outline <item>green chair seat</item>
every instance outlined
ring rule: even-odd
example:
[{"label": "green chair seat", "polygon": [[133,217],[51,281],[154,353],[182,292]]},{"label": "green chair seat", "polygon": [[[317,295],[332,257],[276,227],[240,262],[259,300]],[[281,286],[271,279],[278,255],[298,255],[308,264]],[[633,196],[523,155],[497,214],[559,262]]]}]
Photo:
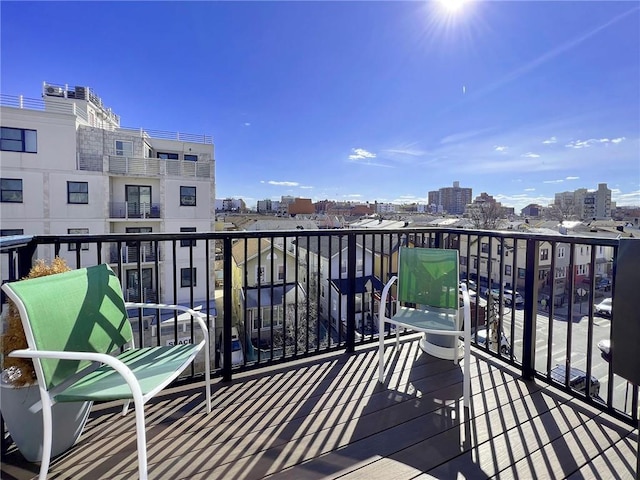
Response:
[{"label": "green chair seat", "polygon": [[[183,366],[191,361],[199,351],[199,346],[191,344],[181,344],[174,346],[164,346],[135,349],[126,351],[116,357],[131,369],[137,380],[142,391],[142,395],[145,396],[169,384],[183,370]],[[130,388],[121,375],[109,366],[104,365],[76,382],[55,396],[55,400],[59,402],[86,401],[106,401],[133,398]]]},{"label": "green chair seat", "polygon": [[458,330],[457,324],[458,311],[449,309],[440,309],[433,307],[425,307],[425,309],[419,309],[408,307],[400,307],[397,313],[390,318],[395,324],[409,328],[424,331],[424,330],[453,331]]}]

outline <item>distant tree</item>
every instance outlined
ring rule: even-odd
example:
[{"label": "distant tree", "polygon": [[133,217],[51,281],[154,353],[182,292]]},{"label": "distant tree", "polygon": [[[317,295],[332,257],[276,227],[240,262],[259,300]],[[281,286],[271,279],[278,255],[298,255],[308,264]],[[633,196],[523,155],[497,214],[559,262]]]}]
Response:
[{"label": "distant tree", "polygon": [[274,331],[273,344],[274,348],[280,348],[284,347],[287,355],[292,355],[306,352],[307,348],[314,349],[317,342],[318,336],[317,281],[316,276],[309,276],[308,295],[304,298],[300,298],[296,304],[289,303],[284,310],[283,329]]},{"label": "distant tree", "polygon": [[559,222],[576,218],[574,205],[568,204],[556,204],[554,203],[545,210],[545,218],[552,220],[556,220]]},{"label": "distant tree", "polygon": [[473,224],[474,228],[494,230],[500,228],[506,219],[502,206],[496,202],[478,202],[480,203],[475,203],[468,208],[469,213],[469,217]]}]

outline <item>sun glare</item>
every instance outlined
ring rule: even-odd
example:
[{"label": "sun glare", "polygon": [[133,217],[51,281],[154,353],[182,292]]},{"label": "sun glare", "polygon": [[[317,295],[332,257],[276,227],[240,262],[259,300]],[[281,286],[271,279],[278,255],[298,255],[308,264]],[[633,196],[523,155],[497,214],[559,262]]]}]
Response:
[{"label": "sun glare", "polygon": [[455,14],[461,11],[463,7],[467,0],[439,0],[439,2],[445,11],[450,14]]}]

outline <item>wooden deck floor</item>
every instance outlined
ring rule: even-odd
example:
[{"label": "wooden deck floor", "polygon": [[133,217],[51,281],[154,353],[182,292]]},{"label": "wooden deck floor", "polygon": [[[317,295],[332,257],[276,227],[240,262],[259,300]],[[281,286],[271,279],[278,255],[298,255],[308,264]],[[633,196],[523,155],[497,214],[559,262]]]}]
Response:
[{"label": "wooden deck floor", "polygon": [[[205,415],[202,383],[168,390],[166,394],[150,404],[147,424],[150,479],[311,479],[332,478],[355,479],[497,478],[544,479],[630,479],[635,478],[638,431],[593,409],[559,391],[519,379],[519,373],[475,350],[472,356],[472,409],[461,422],[462,367],[422,354],[414,337],[402,341],[399,352],[387,347],[387,374],[385,387],[378,384],[375,347],[360,348],[355,354],[334,354],[263,370],[238,374],[231,383],[214,382],[214,411]],[[133,414],[122,417],[114,404],[95,406],[83,435],[75,447],[52,463],[49,479],[130,479],[138,476]],[[39,465],[26,463],[18,452],[11,449],[2,459],[2,480],[36,477]]]}]

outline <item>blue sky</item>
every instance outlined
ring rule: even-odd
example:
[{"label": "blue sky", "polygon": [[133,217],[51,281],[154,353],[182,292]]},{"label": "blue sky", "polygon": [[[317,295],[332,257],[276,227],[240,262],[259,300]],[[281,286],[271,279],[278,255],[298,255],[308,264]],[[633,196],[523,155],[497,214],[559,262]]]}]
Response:
[{"label": "blue sky", "polygon": [[485,191],[518,211],[529,203],[549,204],[555,193],[608,184],[618,205],[640,205],[640,4],[636,1],[513,1],[469,2],[453,15],[435,1],[208,2],[1,2],[1,91],[6,94],[39,98],[42,82],[91,86],[120,117],[122,126],[207,134],[214,137],[216,164],[216,196],[242,198],[251,206],[258,200],[290,195],[308,198],[377,202],[426,203],[427,192],[454,184],[472,188],[474,197]]}]

